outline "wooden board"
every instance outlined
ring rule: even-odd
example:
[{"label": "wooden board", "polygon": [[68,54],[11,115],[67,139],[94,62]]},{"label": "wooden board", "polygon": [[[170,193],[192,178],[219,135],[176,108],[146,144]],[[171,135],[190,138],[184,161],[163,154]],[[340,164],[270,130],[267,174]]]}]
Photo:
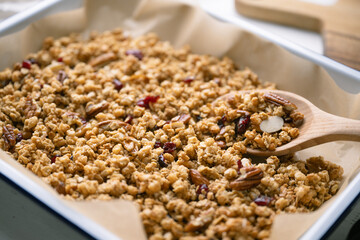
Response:
[{"label": "wooden board", "polygon": [[246,16],[264,20],[320,32],[322,35],[324,43],[324,54],[329,57],[335,60],[355,69],[360,70],[360,0],[339,0],[333,5],[327,6],[310,3],[297,0],[235,0],[236,8],[239,13]]}]

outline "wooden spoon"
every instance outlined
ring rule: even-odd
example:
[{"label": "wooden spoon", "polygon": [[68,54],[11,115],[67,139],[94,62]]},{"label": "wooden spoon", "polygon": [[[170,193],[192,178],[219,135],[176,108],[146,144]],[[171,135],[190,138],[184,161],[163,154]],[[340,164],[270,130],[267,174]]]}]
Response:
[{"label": "wooden spoon", "polygon": [[[247,148],[247,153],[258,156],[269,156],[273,155],[278,156],[293,153],[297,151],[317,145],[333,141],[343,140],[354,141],[360,141],[360,121],[341,117],[330,114],[321,110],[315,106],[309,101],[298,95],[290,92],[278,90],[255,90],[258,92],[270,92],[282,97],[296,105],[298,111],[304,114],[304,122],[299,128],[300,132],[299,136],[288,143],[278,147],[274,151],[266,150],[262,150]],[[226,95],[220,98],[222,99],[226,99]],[[249,92],[248,90],[243,92]]]}]

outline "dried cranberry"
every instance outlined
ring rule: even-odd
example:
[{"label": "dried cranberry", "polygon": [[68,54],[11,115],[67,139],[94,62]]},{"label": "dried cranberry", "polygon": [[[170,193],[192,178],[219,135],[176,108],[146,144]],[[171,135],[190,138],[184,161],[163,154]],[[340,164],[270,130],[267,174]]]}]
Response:
[{"label": "dried cranberry", "polygon": [[243,116],[235,120],[235,133],[236,135],[245,133],[246,130],[250,122],[250,116],[248,115],[244,115],[246,116]]},{"label": "dried cranberry", "polygon": [[166,142],[165,144],[164,142],[163,148],[165,153],[170,153],[174,151],[175,151],[176,147],[176,144],[172,142]]},{"label": "dried cranberry", "polygon": [[203,190],[207,193],[209,190],[208,186],[206,184],[202,184],[198,186],[196,192],[198,195],[202,194]]},{"label": "dried cranberry", "polygon": [[63,62],[63,58],[61,57],[60,57],[56,60],[59,62]]},{"label": "dried cranberry", "polygon": [[137,101],[137,105],[141,107],[149,108],[149,104],[152,103],[156,103],[157,101],[160,97],[158,96],[147,96],[144,98],[140,99]]},{"label": "dried cranberry", "polygon": [[22,63],[22,67],[30,70],[31,68],[31,62],[28,60],[24,60]]},{"label": "dried cranberry", "polygon": [[119,80],[115,78],[113,80],[114,88],[118,91],[120,91],[123,87],[123,83]]},{"label": "dried cranberry", "polygon": [[218,119],[217,125],[218,125],[220,129],[224,127],[225,125],[226,119],[226,115],[223,115],[221,119],[219,121]]},{"label": "dried cranberry", "polygon": [[58,81],[62,83],[63,83],[66,78],[68,77],[66,73],[62,70],[61,69],[58,73],[57,78]]},{"label": "dried cranberry", "polygon": [[240,158],[237,162],[238,168],[239,171],[242,167],[243,169],[243,166]]},{"label": "dried cranberry", "polygon": [[53,156],[52,155],[51,162],[51,163],[55,163],[57,157],[60,157],[62,155],[56,154]]},{"label": "dried cranberry", "polygon": [[142,60],[144,56],[143,57],[143,53],[139,50],[135,49],[131,49],[129,50],[128,50],[124,53],[127,55],[132,55],[139,59],[140,60]]},{"label": "dried cranberry", "polygon": [[186,77],[183,81],[183,82],[188,83],[190,83],[195,80],[195,77],[193,76],[190,76]]},{"label": "dried cranberry", "polygon": [[197,115],[196,118],[197,121],[201,121],[202,119],[203,118],[199,115]]},{"label": "dried cranberry", "polygon": [[158,148],[162,147],[162,143],[160,141],[156,141],[154,145],[154,148]]},{"label": "dried cranberry", "polygon": [[23,139],[23,135],[21,132],[17,134],[16,137],[16,141],[17,143],[21,141]]},{"label": "dried cranberry", "polygon": [[127,115],[124,121],[126,123],[131,124],[132,120],[133,120],[133,116],[131,115]]},{"label": "dried cranberry", "polygon": [[168,165],[165,161],[163,154],[161,154],[160,156],[159,154],[158,162],[160,167],[164,168],[168,166]]},{"label": "dried cranberry", "polygon": [[261,196],[257,197],[254,201],[258,206],[268,206],[273,199],[273,198],[265,196]]}]

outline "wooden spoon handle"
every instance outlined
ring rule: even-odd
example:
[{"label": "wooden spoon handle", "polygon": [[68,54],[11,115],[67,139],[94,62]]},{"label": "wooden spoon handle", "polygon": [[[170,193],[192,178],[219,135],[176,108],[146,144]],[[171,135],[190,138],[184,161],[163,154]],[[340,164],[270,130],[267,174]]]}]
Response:
[{"label": "wooden spoon handle", "polygon": [[313,130],[312,132],[316,132],[319,137],[318,141],[322,143],[333,141],[345,140],[352,141],[360,141],[360,120],[355,120],[341,117],[326,113],[320,110],[322,113],[320,118],[315,121],[317,123],[312,126]]}]

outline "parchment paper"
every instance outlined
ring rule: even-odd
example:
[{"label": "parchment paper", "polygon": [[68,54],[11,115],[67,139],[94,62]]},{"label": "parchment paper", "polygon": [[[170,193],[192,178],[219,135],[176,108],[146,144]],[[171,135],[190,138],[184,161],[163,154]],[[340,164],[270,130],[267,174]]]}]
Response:
[{"label": "parchment paper", "polygon": [[[324,70],[316,65],[300,58],[273,44],[235,26],[219,22],[206,14],[193,1],[177,0],[140,0],[134,1],[120,0],[114,1],[110,0],[100,1],[86,1],[86,8],[51,16],[32,24],[20,32],[4,37],[0,39],[0,69],[10,66],[16,61],[20,61],[29,53],[39,50],[43,39],[48,36],[60,37],[75,32],[82,33],[85,37],[93,30],[101,31],[110,30],[119,27],[129,31],[134,37],[151,31],[157,33],[161,40],[167,40],[177,47],[188,44],[192,47],[193,52],[214,55],[220,57],[226,55],[233,59],[239,68],[250,67],[264,81],[276,82],[279,89],[295,92],[303,96],[325,111],[342,116],[360,119],[360,95],[352,95],[341,90]],[[75,210],[98,222],[111,231],[124,239],[145,239],[145,234],[139,217],[134,206],[128,202],[118,200],[103,202],[76,202],[62,199],[53,189],[0,150],[0,161],[5,161],[59,198],[63,202]],[[341,165],[344,169],[344,180],[337,196],[344,190],[348,183],[350,177],[356,173],[359,166],[360,144],[351,142],[334,142],[311,148],[297,153],[296,157],[304,160],[311,156],[323,155],[326,159]],[[302,235],[331,204],[336,196],[314,212],[307,214],[283,214],[276,217],[272,230],[272,239],[295,239]]]}]

